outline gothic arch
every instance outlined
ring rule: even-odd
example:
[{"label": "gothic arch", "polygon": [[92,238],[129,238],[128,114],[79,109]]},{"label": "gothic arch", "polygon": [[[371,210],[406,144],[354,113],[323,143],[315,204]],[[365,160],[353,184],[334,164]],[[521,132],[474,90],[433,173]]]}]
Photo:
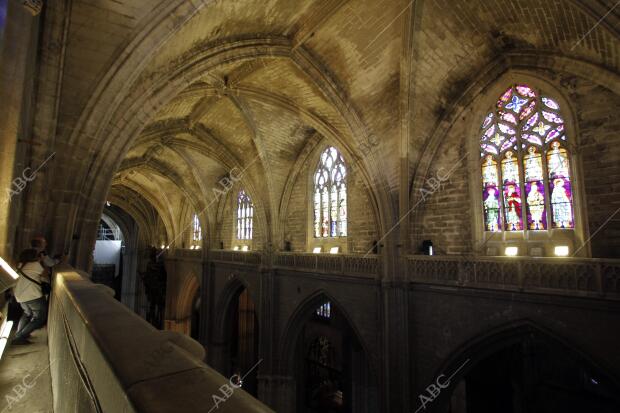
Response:
[{"label": "gothic arch", "polygon": [[191,317],[194,302],[197,292],[199,291],[200,285],[198,278],[194,273],[190,273],[184,276],[178,291],[177,304],[177,320],[189,320]]},{"label": "gothic arch", "polygon": [[301,302],[288,320],[285,328],[280,337],[279,352],[280,356],[279,361],[279,372],[284,375],[292,371],[295,364],[294,358],[295,358],[296,343],[306,321],[308,321],[313,313],[320,305],[326,301],[330,301],[333,308],[337,308],[339,312],[343,315],[356,338],[362,348],[365,355],[371,372],[378,376],[378,370],[376,367],[374,357],[359,330],[346,310],[333,296],[323,289],[320,289],[311,294]]},{"label": "gothic arch", "polygon": [[[256,303],[258,302],[255,295],[250,288],[250,284],[245,277],[238,275],[233,275],[233,277],[224,287],[221,292],[214,308],[216,309],[214,323],[215,329],[215,337],[221,342],[225,341],[226,333],[229,326],[230,313],[234,299],[245,289],[248,293],[251,299]],[[257,314],[260,312],[258,306],[256,309]]]},{"label": "gothic arch", "polygon": [[[241,163],[221,141],[212,131],[207,130],[200,125],[190,128],[185,119],[177,119],[172,122],[167,122],[153,131],[147,131],[138,138],[137,144],[150,139],[168,139],[167,144],[171,150],[178,152],[188,149],[193,149],[203,153],[207,153],[209,157],[215,160],[230,170],[235,170],[237,175],[244,170]],[[251,194],[256,194],[253,199],[257,216],[254,223],[260,228],[261,234],[268,234],[268,224],[266,211],[263,205],[265,201],[256,186],[254,181],[245,174],[240,177],[241,185],[247,189]],[[210,205],[203,215],[208,217],[206,232],[210,235],[206,237],[207,241],[216,239],[215,233],[221,204],[230,194],[226,193],[216,205]],[[214,196],[211,186],[208,191],[203,182],[200,187],[205,198],[211,203]],[[181,134],[191,135],[197,141],[177,136]],[[211,210],[217,211],[211,214]]]},{"label": "gothic arch", "polygon": [[[367,129],[363,125],[360,117],[332,77],[313,60],[310,55],[299,48],[292,50],[289,39],[252,39],[250,40],[232,40],[227,43],[203,49],[166,71],[171,75],[148,80],[149,85],[138,88],[124,88],[134,91],[133,96],[116,97],[117,105],[110,105],[108,101],[98,94],[93,95],[84,116],[80,120],[70,141],[75,141],[78,136],[92,136],[107,134],[106,144],[98,153],[92,164],[86,164],[83,170],[86,178],[80,186],[84,196],[80,199],[78,228],[88,224],[89,203],[94,207],[99,205],[100,197],[96,196],[107,183],[108,174],[103,171],[115,170],[129,145],[148,120],[181,89],[185,87],[200,74],[211,68],[233,61],[257,59],[264,56],[290,58],[305,72],[338,111],[350,129],[353,140],[358,146],[364,144],[368,137]],[[370,193],[383,207],[378,209],[384,218],[380,223],[389,221],[390,209],[386,193],[378,190],[386,179],[373,155],[361,159],[364,167],[359,169],[366,175],[366,180],[376,184],[370,186]],[[88,130],[94,125],[103,125],[92,132]],[[137,113],[134,117],[127,119],[125,113]],[[111,87],[104,90],[107,94],[116,92]],[[100,105],[104,105],[102,111],[95,109]],[[335,135],[335,139],[346,145],[339,137]],[[100,119],[101,113],[105,113],[104,119]],[[80,248],[89,248],[86,244]],[[116,116],[118,123],[112,119]]]},{"label": "gothic arch", "polygon": [[118,206],[130,215],[137,223],[139,231],[139,240],[143,241],[148,245],[152,245],[156,240],[156,225],[153,225],[153,220],[159,219],[165,228],[165,223],[162,218],[156,211],[155,207],[142,195],[125,186],[116,186],[113,191],[109,194],[108,199],[113,204]]},{"label": "gothic arch", "polygon": [[[525,73],[547,84],[551,84],[550,79],[546,78],[535,72],[536,69],[551,70],[558,72],[565,72],[580,76],[610,90],[614,93],[620,95],[620,80],[618,75],[601,66],[564,56],[529,51],[508,53],[491,62],[480,71],[480,75],[461,89],[462,93],[454,99],[454,103],[444,111],[444,115],[436,122],[436,126],[430,138],[426,141],[410,184],[410,197],[415,196],[415,189],[422,187],[424,180],[428,175],[432,160],[434,159],[441,144],[454,125],[457,119],[464,116],[475,100],[484,93],[503,76],[512,73]],[[567,99],[557,86],[551,86],[564,100],[559,103],[571,111],[572,119],[576,119],[573,106],[567,104]],[[575,121],[573,126],[577,127]]]},{"label": "gothic arch", "polygon": [[[141,198],[151,206],[157,213],[164,226],[167,239],[173,239],[176,229],[176,228],[172,213],[160,204],[159,200],[141,185],[137,182],[133,181],[125,181],[122,186],[136,193],[140,194]],[[159,240],[153,240],[157,242]]]},{"label": "gothic arch", "polygon": [[[478,206],[482,204],[477,184],[480,176],[479,158],[470,154],[478,154],[480,122],[506,86],[515,83],[525,83],[542,90],[560,104],[568,138],[565,144],[569,151],[569,155],[573,176],[571,180],[573,187],[573,205],[575,217],[574,235],[573,239],[576,244],[582,245],[587,233],[587,215],[585,211],[584,182],[579,150],[580,136],[575,104],[560,88],[549,79],[529,70],[509,69],[487,85],[483,93],[476,97],[470,106],[470,112],[467,117],[468,123],[464,149],[467,153],[467,166],[469,187],[472,209],[471,220],[474,245],[483,239],[481,215]],[[589,250],[589,244],[583,250]]]},{"label": "gothic arch", "polygon": [[[450,382],[457,383],[480,362],[490,356],[514,344],[520,343],[526,338],[547,344],[553,348],[563,349],[582,364],[591,367],[605,375],[616,387],[620,388],[620,378],[614,376],[585,353],[572,344],[569,340],[563,338],[533,321],[528,319],[521,319],[504,324],[480,335],[474,337],[464,343],[455,350],[443,361],[430,380],[434,380],[442,374],[449,376],[458,370]],[[454,388],[452,386],[449,392],[442,392],[437,399],[439,404],[447,403]],[[437,411],[442,411],[440,407]]]},{"label": "gothic arch", "polygon": [[[437,157],[441,145],[459,119],[466,119],[470,123],[464,128],[465,132],[463,138],[464,150],[468,152],[466,156],[467,168],[471,172],[474,158],[469,155],[473,144],[472,140],[480,124],[481,113],[488,109],[490,103],[499,95],[501,87],[508,83],[519,81],[531,82],[535,86],[541,86],[546,90],[551,92],[561,105],[570,138],[571,154],[571,162],[575,175],[575,212],[578,217],[574,232],[575,244],[582,244],[588,232],[588,219],[584,206],[583,176],[578,148],[580,136],[575,107],[555,80],[535,70],[544,69],[578,75],[620,95],[620,78],[606,69],[596,65],[569,58],[532,52],[526,53],[508,53],[495,61],[475,79],[467,85],[438,121],[433,133],[425,144],[410,184],[410,201],[414,205],[418,196],[417,189],[424,187],[424,180],[428,178],[433,160]],[[475,231],[481,226],[479,214],[472,213],[472,239],[474,243],[482,238]],[[468,178],[470,195],[474,181]],[[582,250],[589,255],[590,244]]]}]

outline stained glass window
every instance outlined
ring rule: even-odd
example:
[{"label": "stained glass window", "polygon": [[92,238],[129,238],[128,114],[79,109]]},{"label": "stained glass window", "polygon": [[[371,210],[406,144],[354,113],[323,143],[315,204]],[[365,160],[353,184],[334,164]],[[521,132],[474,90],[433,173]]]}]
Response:
[{"label": "stained glass window", "polygon": [[555,228],[574,228],[572,205],[572,191],[570,177],[568,155],[566,150],[561,145],[559,141],[554,141],[551,145],[551,149],[547,153],[547,161],[549,177],[549,182],[551,194],[551,201],[552,221]]},{"label": "stained glass window", "polygon": [[238,195],[237,210],[237,240],[251,240],[253,235],[253,213],[254,207],[250,197],[246,194],[244,190],[241,190]]},{"label": "stained glass window", "polygon": [[501,169],[503,181],[504,215],[505,220],[504,225],[505,230],[513,231],[522,229],[522,219],[521,208],[522,202],[521,197],[518,161],[512,151],[507,151],[501,162]]},{"label": "stained glass window", "polygon": [[542,157],[535,146],[529,146],[527,150],[528,152],[524,157],[525,190],[527,205],[527,223],[528,229],[535,230],[547,229],[546,221],[545,194],[543,172]]},{"label": "stained glass window", "polygon": [[344,161],[340,153],[333,147],[329,147],[321,154],[318,167],[314,176],[314,231],[315,237],[339,237],[347,235],[347,202],[346,169]]},{"label": "stained glass window", "polygon": [[492,156],[487,155],[483,164],[482,170],[483,180],[483,199],[485,223],[485,229],[488,231],[499,231],[499,220],[500,218],[499,205],[498,176],[497,163]]},{"label": "stained glass window", "polygon": [[518,84],[505,89],[491,111],[485,116],[481,128],[480,137],[484,224],[485,231],[546,230],[550,225],[554,228],[574,228],[573,200],[568,151],[565,146],[566,138],[563,120],[558,103],[525,84]]},{"label": "stained glass window", "polygon": [[331,318],[331,303],[328,301],[323,304],[317,308],[316,312],[317,316],[328,319]]},{"label": "stained glass window", "polygon": [[200,222],[198,217],[196,213],[193,216],[193,231],[192,240],[197,242],[202,240],[202,234]]}]

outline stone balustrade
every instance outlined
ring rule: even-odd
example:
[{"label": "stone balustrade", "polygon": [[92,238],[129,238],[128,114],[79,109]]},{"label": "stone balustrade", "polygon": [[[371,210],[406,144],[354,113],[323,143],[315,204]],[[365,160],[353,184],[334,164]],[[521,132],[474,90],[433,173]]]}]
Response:
[{"label": "stone balustrade", "polygon": [[226,250],[214,249],[209,251],[209,256],[210,260],[215,261],[238,264],[261,265],[263,260],[262,259],[262,253],[255,251],[242,251]]},{"label": "stone balustrade", "polygon": [[[404,258],[408,280],[416,283],[435,284],[521,291],[539,291],[567,295],[577,295],[620,299],[620,260],[607,259],[508,257],[441,256],[411,255]],[[210,261],[226,263],[270,267],[277,269],[356,277],[380,278],[381,270],[381,257],[377,255],[331,254],[321,254],[294,252],[276,252],[270,255],[260,251],[210,250],[208,254]],[[177,250],[174,257],[201,258],[201,251],[184,250]]]},{"label": "stone balustrade", "polygon": [[283,252],[275,254],[273,267],[291,270],[306,271],[322,273],[343,275],[362,276],[378,278],[380,270],[380,260],[378,256],[374,255],[332,254],[296,253],[286,253]]},{"label": "stone balustrade", "polygon": [[94,284],[69,266],[61,266],[54,275],[48,327],[50,364],[55,412],[146,412],[150,413],[195,412],[247,412],[264,413],[273,411],[241,389],[232,387],[230,381],[202,362],[205,354],[203,346],[183,334],[166,331],[159,331],[114,299],[112,290],[104,286]]},{"label": "stone balustrade", "polygon": [[442,256],[406,256],[407,279],[415,283],[509,290],[583,296],[600,297],[616,300],[620,299],[620,260],[571,258],[496,257]]},{"label": "stone balustrade", "polygon": [[165,255],[167,258],[193,260],[202,260],[203,254],[203,249],[184,249],[178,248],[170,252],[166,252]]}]

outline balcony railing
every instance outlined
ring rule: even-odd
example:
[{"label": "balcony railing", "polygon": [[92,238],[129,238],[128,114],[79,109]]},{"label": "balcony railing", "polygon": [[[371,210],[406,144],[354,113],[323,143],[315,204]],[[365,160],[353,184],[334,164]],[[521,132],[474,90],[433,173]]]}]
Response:
[{"label": "balcony railing", "polygon": [[565,258],[467,257],[427,256],[407,256],[407,275],[409,280],[416,283],[433,284],[522,291],[543,292],[559,294],[604,297],[610,299],[620,299],[620,260]]},{"label": "balcony railing", "polygon": [[261,252],[253,251],[243,251],[221,250],[210,250],[210,260],[230,263],[241,264],[260,265],[262,262],[262,256]]},{"label": "balcony railing", "polygon": [[332,274],[364,276],[375,278],[379,276],[380,266],[380,262],[378,256],[374,255],[365,256],[361,255],[343,254],[324,254],[302,253],[286,253],[282,252],[275,255],[274,262],[274,267],[279,268]]},{"label": "balcony railing", "polygon": [[181,259],[198,260],[202,260],[203,252],[201,249],[188,249],[178,248],[170,252],[166,252],[167,256],[174,258]]}]

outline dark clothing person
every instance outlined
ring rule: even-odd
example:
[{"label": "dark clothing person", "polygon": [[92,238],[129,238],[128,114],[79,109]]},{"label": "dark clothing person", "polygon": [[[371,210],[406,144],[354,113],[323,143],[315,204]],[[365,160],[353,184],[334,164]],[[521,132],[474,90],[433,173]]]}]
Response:
[{"label": "dark clothing person", "polygon": [[47,314],[47,308],[48,304],[44,296],[30,301],[20,303],[23,310],[23,314],[19,321],[17,330],[12,343],[15,344],[27,343],[26,339],[29,337],[31,332],[44,326],[46,322]]}]

